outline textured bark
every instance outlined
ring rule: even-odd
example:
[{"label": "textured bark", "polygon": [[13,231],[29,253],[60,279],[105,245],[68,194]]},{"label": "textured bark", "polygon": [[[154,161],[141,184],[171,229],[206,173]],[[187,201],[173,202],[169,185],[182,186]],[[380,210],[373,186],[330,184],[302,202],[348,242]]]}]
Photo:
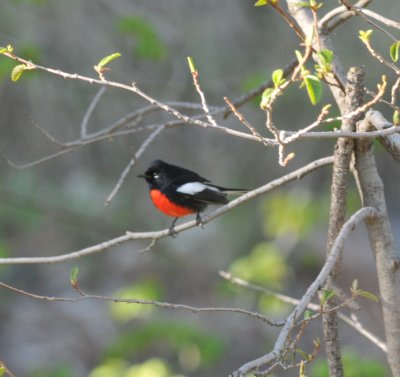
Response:
[{"label": "textured bark", "polygon": [[[364,206],[370,206],[376,208],[381,215],[376,218],[366,222],[371,245],[376,259],[385,330],[388,349],[388,361],[394,377],[400,377],[400,260],[400,256],[396,254],[385,202],[383,184],[378,174],[375,163],[372,140],[356,140],[355,145],[355,163],[359,189]],[[345,98],[341,89],[341,85],[337,86],[337,81],[344,82],[341,64],[335,53],[335,58],[332,64],[336,82],[330,82],[330,88],[341,113],[345,114],[347,106]],[[305,34],[313,23],[312,13],[308,8],[298,6],[298,0],[286,0],[290,13]],[[319,45],[315,40],[313,47],[318,50],[318,48],[334,50],[330,38],[324,30],[319,30]],[[331,371],[331,376],[337,375]],[[353,98],[357,102],[357,95]],[[335,342],[332,338],[328,342]],[[336,172],[340,173],[339,166]],[[341,197],[339,186],[338,193]]]},{"label": "textured bark", "polygon": [[[345,222],[346,210],[347,186],[347,181],[350,163],[354,145],[353,139],[339,138],[335,146],[334,161],[331,190],[331,201],[328,232],[327,253],[329,254],[333,244],[342,227]],[[336,310],[323,315],[323,328],[325,344],[330,375],[332,377],[343,377],[343,368],[341,358],[340,340],[339,335]],[[362,69],[356,68],[351,68],[347,76],[346,92],[344,108],[346,114],[350,113],[362,105],[363,99],[363,89],[364,73]],[[335,281],[340,272],[341,258],[339,258],[326,283],[325,288],[334,291]],[[347,119],[342,123],[342,131],[355,131],[356,127],[356,122],[360,119],[361,113],[358,116]],[[325,308],[329,310],[338,305],[335,297],[327,302]]]},{"label": "textured bark", "polygon": [[365,139],[355,141],[355,167],[358,173],[359,182],[364,206],[371,206],[376,208],[380,215],[366,221],[371,247],[375,255],[379,284],[380,294],[388,352],[388,362],[392,371],[393,376],[400,376],[400,265],[399,256],[396,252],[391,228],[387,212],[384,194],[384,186],[376,168],[373,145],[371,140]]}]

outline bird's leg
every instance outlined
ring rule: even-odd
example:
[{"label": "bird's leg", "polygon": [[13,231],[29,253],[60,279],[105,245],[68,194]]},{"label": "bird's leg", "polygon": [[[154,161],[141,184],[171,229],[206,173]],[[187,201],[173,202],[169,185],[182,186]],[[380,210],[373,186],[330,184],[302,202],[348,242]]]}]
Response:
[{"label": "bird's leg", "polygon": [[196,225],[202,227],[200,228],[204,229],[204,226],[205,224],[201,216],[200,217],[200,212],[197,212],[196,217]]},{"label": "bird's leg", "polygon": [[174,238],[176,237],[177,233],[175,231],[174,227],[178,219],[178,217],[175,217],[169,229],[169,235]]}]

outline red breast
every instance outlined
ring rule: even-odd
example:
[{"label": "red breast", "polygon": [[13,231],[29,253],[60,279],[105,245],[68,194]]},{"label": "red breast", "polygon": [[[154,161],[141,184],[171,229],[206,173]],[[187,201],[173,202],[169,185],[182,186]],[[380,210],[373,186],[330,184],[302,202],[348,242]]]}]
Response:
[{"label": "red breast", "polygon": [[154,190],[150,190],[150,196],[156,208],[157,208],[166,215],[174,217],[180,217],[188,215],[194,213],[195,211],[189,208],[177,205],[168,199],[166,195],[164,195],[161,191],[153,189]]}]

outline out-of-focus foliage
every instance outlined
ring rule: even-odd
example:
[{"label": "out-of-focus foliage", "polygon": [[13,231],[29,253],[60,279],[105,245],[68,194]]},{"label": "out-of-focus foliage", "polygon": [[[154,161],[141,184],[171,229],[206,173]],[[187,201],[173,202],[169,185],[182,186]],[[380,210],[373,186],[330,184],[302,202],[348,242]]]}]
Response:
[{"label": "out-of-focus foliage", "polygon": [[[153,300],[160,300],[163,295],[162,288],[159,282],[153,279],[148,279],[140,282],[135,283],[128,287],[119,290],[112,295],[115,297],[126,299]],[[125,322],[139,316],[143,317],[147,316],[155,310],[154,305],[143,305],[131,303],[122,303],[112,302],[110,305],[110,309],[112,317],[119,322]]]},{"label": "out-of-focus foliage", "polygon": [[299,238],[303,238],[313,230],[315,226],[321,222],[321,220],[327,218],[328,209],[326,205],[328,203],[321,197],[313,197],[311,193],[297,191],[291,192],[280,191],[269,195],[264,204],[265,217],[264,218],[264,231],[267,236],[274,237],[284,236],[286,234],[291,234]]},{"label": "out-of-focus foliage", "polygon": [[269,287],[278,288],[289,273],[290,268],[287,264],[277,248],[273,244],[265,242],[261,242],[254,247],[247,256],[240,258],[231,265],[230,270],[233,274],[247,281],[262,284]]},{"label": "out-of-focus foliage", "polygon": [[107,362],[97,367],[90,373],[88,377],[183,377],[185,376],[172,373],[166,362],[164,360],[157,358],[153,358],[139,364],[129,365],[122,360],[115,359],[107,361]]},{"label": "out-of-focus foliage", "polygon": [[36,370],[30,373],[28,377],[75,377],[73,371],[72,373],[72,368],[71,368],[67,366],[56,366],[48,369],[45,368]]},{"label": "out-of-focus foliage", "polygon": [[198,329],[190,325],[173,321],[162,321],[154,319],[149,323],[142,323],[126,331],[123,335],[112,344],[106,354],[108,358],[117,358],[128,359],[148,350],[161,345],[167,349],[169,353],[177,355],[187,355],[185,363],[198,367],[210,366],[219,359],[223,352],[224,348],[224,343],[220,337],[214,333],[207,332],[203,329]]},{"label": "out-of-focus foliage", "polygon": [[[345,372],[345,377],[388,377],[390,374],[386,367],[381,363],[377,361],[367,358],[361,356],[356,352],[352,350],[344,350],[343,355],[343,364]],[[321,359],[317,359],[310,367],[311,373],[311,377],[329,377],[328,367],[326,361]]]},{"label": "out-of-focus foliage", "polygon": [[118,24],[118,29],[126,39],[130,37],[134,39],[134,46],[133,51],[136,58],[155,60],[164,60],[167,54],[167,49],[163,41],[157,34],[152,24],[143,18],[136,16],[128,16],[121,19]]}]

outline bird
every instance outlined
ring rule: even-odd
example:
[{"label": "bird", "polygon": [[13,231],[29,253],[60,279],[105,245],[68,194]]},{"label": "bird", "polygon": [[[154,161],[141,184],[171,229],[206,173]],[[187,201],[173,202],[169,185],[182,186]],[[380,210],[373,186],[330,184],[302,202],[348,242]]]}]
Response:
[{"label": "bird", "polygon": [[143,174],[136,175],[140,178],[144,178],[148,185],[150,197],[155,207],[163,213],[174,218],[169,230],[170,235],[174,237],[176,234],[174,228],[178,218],[192,214],[196,214],[196,224],[201,226],[204,224],[200,214],[209,205],[223,205],[228,203],[227,195],[233,193],[240,194],[249,191],[244,189],[228,188],[217,186],[193,171],[157,159],[153,161]]}]

